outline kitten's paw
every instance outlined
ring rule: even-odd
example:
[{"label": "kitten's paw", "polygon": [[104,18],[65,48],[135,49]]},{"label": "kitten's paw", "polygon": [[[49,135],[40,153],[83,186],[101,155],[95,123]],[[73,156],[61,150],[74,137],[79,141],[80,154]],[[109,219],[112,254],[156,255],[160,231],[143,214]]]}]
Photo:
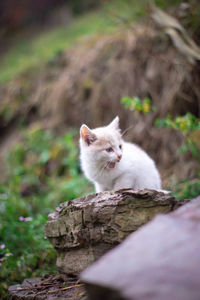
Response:
[{"label": "kitten's paw", "polygon": [[171,191],[167,190],[160,189],[156,189],[156,191],[161,192],[165,194],[171,194]]}]

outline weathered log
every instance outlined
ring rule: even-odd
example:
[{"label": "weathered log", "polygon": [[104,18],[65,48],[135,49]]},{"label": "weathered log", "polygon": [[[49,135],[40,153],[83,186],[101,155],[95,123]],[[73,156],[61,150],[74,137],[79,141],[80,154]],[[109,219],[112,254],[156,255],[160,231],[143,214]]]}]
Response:
[{"label": "weathered log", "polygon": [[8,294],[8,300],[63,300],[72,299],[76,300],[81,300],[83,296],[85,300],[86,300],[85,295],[86,294],[83,285],[78,282],[76,282],[75,278],[70,278],[63,274],[59,274],[53,275],[46,276],[42,278],[37,278],[25,279],[21,285],[14,285],[9,287]]},{"label": "weathered log", "polygon": [[81,274],[81,279],[86,283],[90,299],[98,300],[103,299],[127,300],[131,299],[138,300],[167,300],[171,299],[180,300],[200,300],[200,196],[198,198],[178,209],[177,211],[167,215],[158,216],[152,221],[145,225],[139,230],[131,235],[119,246],[109,252]]},{"label": "weathered log", "polygon": [[57,251],[57,267],[61,272],[69,274],[78,274],[89,265],[96,260],[106,252],[118,244],[131,233],[150,220],[156,215],[162,213],[167,213],[172,211],[185,202],[178,201],[170,195],[158,191],[150,190],[142,190],[138,191],[130,189],[125,190],[106,192],[94,194],[61,204],[55,213],[49,215],[49,219],[45,227],[45,234],[53,245]]}]

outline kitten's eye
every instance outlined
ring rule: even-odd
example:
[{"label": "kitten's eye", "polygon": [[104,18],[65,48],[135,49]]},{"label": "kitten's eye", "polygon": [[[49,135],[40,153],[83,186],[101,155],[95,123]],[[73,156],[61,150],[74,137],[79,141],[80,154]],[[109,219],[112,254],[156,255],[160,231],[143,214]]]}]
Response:
[{"label": "kitten's eye", "polygon": [[122,149],[122,145],[119,145],[119,148]]},{"label": "kitten's eye", "polygon": [[113,148],[111,147],[110,147],[105,150],[108,152],[113,152]]}]

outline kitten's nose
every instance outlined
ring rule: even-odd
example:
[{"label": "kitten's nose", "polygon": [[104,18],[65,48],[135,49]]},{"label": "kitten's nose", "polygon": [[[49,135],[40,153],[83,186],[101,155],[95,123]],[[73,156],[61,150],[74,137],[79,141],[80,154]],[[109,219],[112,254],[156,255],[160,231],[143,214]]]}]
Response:
[{"label": "kitten's nose", "polygon": [[119,154],[117,155],[117,156],[120,161],[122,156],[123,155]]}]

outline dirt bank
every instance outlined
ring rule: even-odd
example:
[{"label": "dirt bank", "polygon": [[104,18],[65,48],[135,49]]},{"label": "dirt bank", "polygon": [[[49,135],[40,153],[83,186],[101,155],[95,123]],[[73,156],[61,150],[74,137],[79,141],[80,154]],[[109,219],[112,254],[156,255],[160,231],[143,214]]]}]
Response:
[{"label": "dirt bank", "polygon": [[[149,152],[157,162],[161,170],[165,172],[176,172],[177,175],[185,177],[193,173],[195,165],[192,161],[189,154],[186,160],[176,152],[182,141],[182,136],[174,131],[166,129],[157,129],[154,125],[155,118],[164,117],[168,112],[173,115],[184,114],[188,111],[198,116],[200,105],[200,70],[198,62],[192,65],[175,49],[170,40],[164,33],[149,26],[140,26],[133,29],[124,29],[114,34],[94,37],[83,40],[71,50],[60,54],[51,61],[42,73],[24,74],[16,80],[0,87],[2,103],[0,110],[1,144],[7,152],[7,142],[14,129],[18,133],[17,125],[21,122],[27,126],[32,126],[35,122],[40,123],[45,127],[63,131],[72,126],[79,127],[83,122],[93,127],[110,122],[114,116],[119,115],[121,122],[121,126],[123,130],[133,124],[133,128],[128,131],[126,138],[130,141],[136,142]],[[124,96],[149,97],[156,108],[156,112],[151,112],[145,116],[126,110],[119,100]]]}]

